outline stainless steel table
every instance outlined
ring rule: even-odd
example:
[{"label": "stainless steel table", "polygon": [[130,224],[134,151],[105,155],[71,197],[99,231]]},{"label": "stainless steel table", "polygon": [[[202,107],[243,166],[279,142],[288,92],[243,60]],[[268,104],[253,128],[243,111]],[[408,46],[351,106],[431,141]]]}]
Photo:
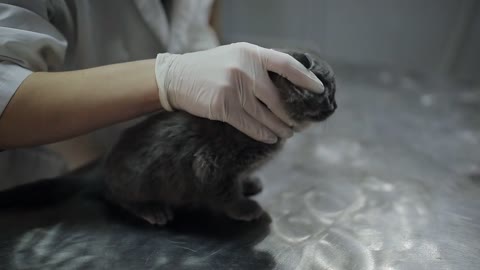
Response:
[{"label": "stainless steel table", "polygon": [[[92,171],[80,173],[62,201],[42,207],[7,209],[0,209],[0,269],[356,269],[360,270],[377,269],[480,269],[480,88],[436,80],[428,81],[414,75],[392,73],[380,70],[336,67],[339,75],[338,92],[339,111],[325,124],[314,126],[291,139],[278,157],[259,172],[265,183],[265,191],[257,197],[269,215],[254,223],[235,222],[201,213],[182,213],[173,224],[163,228],[153,227],[127,217],[86,192],[75,192],[76,188],[100,181]],[[59,181],[58,185],[65,185],[69,181]]]}]

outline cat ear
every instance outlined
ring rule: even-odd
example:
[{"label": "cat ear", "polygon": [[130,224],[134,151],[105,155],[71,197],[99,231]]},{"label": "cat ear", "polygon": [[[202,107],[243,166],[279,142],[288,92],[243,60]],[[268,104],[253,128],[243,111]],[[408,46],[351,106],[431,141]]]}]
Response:
[{"label": "cat ear", "polygon": [[312,70],[312,71],[327,87],[331,87],[335,85],[335,76],[332,67],[325,61],[319,58],[314,58],[314,64]]}]

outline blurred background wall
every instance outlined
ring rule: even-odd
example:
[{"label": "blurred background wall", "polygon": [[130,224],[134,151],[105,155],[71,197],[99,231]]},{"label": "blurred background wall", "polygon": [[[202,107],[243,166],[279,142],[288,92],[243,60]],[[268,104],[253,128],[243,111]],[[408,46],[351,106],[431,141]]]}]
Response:
[{"label": "blurred background wall", "polygon": [[295,0],[223,0],[218,3],[219,16],[218,25],[222,42],[227,43],[238,41],[247,41],[270,47],[283,47],[288,46],[315,49],[327,60],[339,63],[367,66],[378,66],[407,71],[414,71],[432,75],[447,76],[457,79],[480,82],[480,1],[473,0]]}]

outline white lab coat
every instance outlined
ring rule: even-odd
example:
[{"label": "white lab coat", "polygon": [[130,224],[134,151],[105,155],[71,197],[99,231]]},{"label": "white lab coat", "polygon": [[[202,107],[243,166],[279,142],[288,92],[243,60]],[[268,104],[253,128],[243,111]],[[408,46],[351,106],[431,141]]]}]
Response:
[{"label": "white lab coat", "polygon": [[[37,71],[51,71],[74,70],[122,62],[153,58],[160,52],[180,53],[205,49],[217,46],[219,42],[209,24],[209,18],[212,0],[58,0],[0,0],[0,116],[22,81],[31,73]],[[8,151],[1,154],[5,160]]]},{"label": "white lab coat", "polygon": [[33,71],[46,71],[73,70],[121,62],[152,58],[161,52],[179,53],[200,50],[217,46],[218,41],[208,23],[212,0],[172,0],[168,1],[152,0],[16,0],[7,1],[0,0],[0,115],[22,81]]}]

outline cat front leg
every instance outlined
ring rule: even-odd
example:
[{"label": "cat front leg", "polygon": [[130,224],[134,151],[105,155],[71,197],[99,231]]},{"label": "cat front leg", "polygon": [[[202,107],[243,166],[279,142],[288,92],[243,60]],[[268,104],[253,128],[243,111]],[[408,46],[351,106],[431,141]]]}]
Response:
[{"label": "cat front leg", "polygon": [[259,193],[263,190],[263,186],[260,177],[251,175],[246,177],[241,180],[242,192],[244,196],[251,196],[255,195]]},{"label": "cat front leg", "polygon": [[259,218],[264,212],[260,205],[255,201],[251,199],[245,197],[244,192],[244,186],[246,182],[249,187],[247,188],[251,188],[250,192],[258,191],[258,182],[255,180],[238,179],[238,178],[233,181],[222,181],[222,183],[219,187],[223,192],[219,194],[219,203],[223,208],[224,213],[229,217],[236,220],[247,221],[251,221]]},{"label": "cat front leg", "polygon": [[244,196],[242,187],[243,183],[242,179],[237,177],[230,177],[222,176],[221,179],[215,180],[210,186],[204,186],[205,194],[209,199],[209,208],[216,212],[222,213],[232,219],[244,221],[251,221],[258,218],[263,214],[263,210],[258,203]]},{"label": "cat front leg", "polygon": [[260,218],[264,212],[261,206],[255,201],[251,199],[246,198],[242,198],[231,202],[227,204],[225,208],[225,212],[227,215],[229,217],[236,220],[247,221],[251,221]]},{"label": "cat front leg", "polygon": [[227,163],[222,163],[226,159],[219,159],[217,155],[207,149],[201,149],[195,153],[192,165],[197,184],[209,200],[211,209],[225,213],[229,217],[236,220],[249,221],[259,218],[263,214],[263,210],[258,203],[253,200],[246,198],[246,194],[253,195],[261,191],[262,187],[259,179],[246,179],[237,175],[238,168],[234,169],[232,165]]}]

